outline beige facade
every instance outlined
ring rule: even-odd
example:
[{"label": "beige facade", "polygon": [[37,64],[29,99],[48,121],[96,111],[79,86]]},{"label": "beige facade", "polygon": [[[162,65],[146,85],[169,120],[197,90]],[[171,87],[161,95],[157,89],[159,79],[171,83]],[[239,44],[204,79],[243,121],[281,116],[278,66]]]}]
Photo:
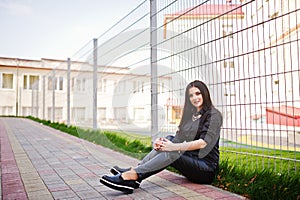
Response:
[{"label": "beige facade", "polygon": [[[53,121],[67,122],[67,94],[68,80],[67,61],[50,59],[32,60],[13,58],[6,58],[2,57],[0,60],[0,115],[32,116]],[[99,66],[98,71],[97,94],[97,119],[99,124],[130,123],[149,123],[151,114],[150,102],[151,98],[149,81],[151,80],[148,75],[134,74],[128,68],[124,68],[111,66]],[[84,62],[71,61],[70,84],[70,116],[71,123],[84,126],[91,126],[93,113],[93,66]]]}]

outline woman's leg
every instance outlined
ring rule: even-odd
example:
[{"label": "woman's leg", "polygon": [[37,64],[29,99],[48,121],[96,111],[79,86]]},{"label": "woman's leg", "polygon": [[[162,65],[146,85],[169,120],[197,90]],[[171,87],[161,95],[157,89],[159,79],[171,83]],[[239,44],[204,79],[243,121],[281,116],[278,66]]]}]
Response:
[{"label": "woman's leg", "polygon": [[208,165],[201,159],[188,153],[185,153],[179,158],[174,162],[170,165],[173,167],[178,170],[187,178],[191,181],[194,182],[199,183],[208,184],[212,182],[215,176],[215,169],[214,169]]},{"label": "woman's leg", "polygon": [[[156,151],[155,156],[151,157],[151,159],[147,159],[146,162],[143,162],[135,168],[134,167],[134,171],[138,174],[139,180],[142,180],[148,177],[161,171],[170,165],[178,159],[182,154],[181,154],[177,152],[164,152]],[[154,154],[155,153],[151,154],[154,155]]]},{"label": "woman's leg", "polygon": [[[154,149],[146,155],[139,164],[139,165],[143,164],[147,162],[153,158],[160,153],[162,152],[160,151],[158,151]],[[171,141],[175,138],[174,137],[173,135],[169,135],[165,137],[167,138],[167,139]]]},{"label": "woman's leg", "polygon": [[152,175],[157,173],[165,168],[170,165],[181,171],[186,177],[192,181],[200,183],[211,183],[214,177],[214,170],[207,165],[206,165],[204,161],[195,157],[185,154],[183,155],[177,152],[158,152],[154,157],[146,162],[131,170],[114,176],[110,176],[104,175],[99,181],[110,188],[122,191],[126,193],[132,193],[136,186],[136,180],[140,181]]},{"label": "woman's leg", "polygon": [[153,149],[153,150],[146,155],[139,163],[138,165],[139,165],[143,164],[147,162],[153,158],[158,154],[161,152],[158,151]]}]

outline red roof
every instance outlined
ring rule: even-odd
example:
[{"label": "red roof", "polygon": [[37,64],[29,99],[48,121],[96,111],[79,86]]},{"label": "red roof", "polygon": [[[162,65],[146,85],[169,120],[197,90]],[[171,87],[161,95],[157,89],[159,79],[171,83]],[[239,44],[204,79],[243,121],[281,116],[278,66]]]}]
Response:
[{"label": "red roof", "polygon": [[283,115],[295,118],[300,118],[300,108],[298,108],[290,106],[283,106],[285,105],[278,107],[267,107],[266,110],[267,111]]},{"label": "red roof", "polygon": [[243,11],[242,10],[242,6],[239,4],[204,4],[206,5],[197,6],[199,7],[189,8],[175,13],[169,14],[167,15],[170,16],[176,16],[184,14],[186,16],[205,15],[221,15],[226,13],[226,15],[244,15]]}]

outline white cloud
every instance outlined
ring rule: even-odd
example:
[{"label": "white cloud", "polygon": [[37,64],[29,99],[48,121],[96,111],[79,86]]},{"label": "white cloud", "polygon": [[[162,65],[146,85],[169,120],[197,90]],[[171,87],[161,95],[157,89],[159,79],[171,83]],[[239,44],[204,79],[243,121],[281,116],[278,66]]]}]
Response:
[{"label": "white cloud", "polygon": [[28,4],[25,3],[27,2],[9,1],[0,1],[0,8],[1,12],[6,12],[12,15],[20,16],[21,15],[27,15],[32,13],[32,7]]}]

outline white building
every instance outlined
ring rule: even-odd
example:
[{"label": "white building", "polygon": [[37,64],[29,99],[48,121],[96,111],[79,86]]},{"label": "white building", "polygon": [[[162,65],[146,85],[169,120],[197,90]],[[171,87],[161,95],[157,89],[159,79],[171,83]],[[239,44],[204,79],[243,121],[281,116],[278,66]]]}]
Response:
[{"label": "white building", "polygon": [[[300,27],[300,14],[297,10],[297,0],[285,1],[278,0],[274,1],[263,0],[249,1],[245,0],[238,4],[234,4],[229,1],[225,4],[205,4],[166,15],[164,21],[165,27],[165,39],[172,38],[179,41],[173,43],[176,54],[176,44],[182,48],[191,49],[188,53],[192,54],[190,60],[196,60],[197,56],[199,61],[185,66],[186,69],[190,68],[196,79],[202,79],[210,85],[219,85],[219,87],[211,89],[214,102],[223,112],[225,119],[224,127],[245,129],[250,128],[258,128],[258,124],[252,120],[265,116],[267,107],[292,106],[291,110],[282,109],[283,112],[293,112],[297,113],[296,108],[300,108],[299,77],[300,53],[299,49]],[[189,45],[186,40],[181,43],[175,36],[182,34],[196,42]]]},{"label": "white building", "polygon": [[[190,60],[190,64],[183,67],[190,70],[190,79],[201,79],[209,85],[214,104],[221,110],[226,118],[231,120],[235,120],[235,112],[240,108],[236,106],[244,103],[244,91],[237,88],[236,82],[241,76],[239,73],[241,63],[238,56],[240,52],[239,45],[239,40],[237,32],[242,29],[244,17],[244,13],[239,5],[235,4],[206,4],[193,8],[188,8],[184,10],[166,15],[164,21],[165,27],[165,39],[174,38],[174,49],[176,54],[176,45],[187,50],[187,56]],[[182,39],[182,33],[187,37]],[[175,57],[171,59],[177,59]]]},{"label": "white building", "polygon": [[[245,0],[238,4],[207,4],[164,15],[162,37],[158,36],[158,65],[161,72],[164,66],[166,71],[159,73],[159,88],[158,93],[160,124],[178,124],[180,119],[185,87],[187,82],[196,79],[204,80],[209,85],[214,104],[223,112],[225,120],[224,127],[239,130],[243,130],[265,128],[252,119],[259,119],[266,114],[266,108],[271,107],[288,106],[300,108],[299,60],[300,16],[297,0],[283,1],[277,0],[273,1],[263,0],[250,1]],[[0,101],[0,114],[25,116],[30,115],[54,121],[67,121],[67,62],[49,59],[31,60],[12,58],[0,58],[0,92],[2,97]],[[141,73],[125,67],[98,66],[98,124],[116,123],[139,124],[150,123],[151,103],[150,83],[149,68],[140,67]],[[71,120],[79,124],[92,124],[93,108],[92,102],[93,94],[92,66],[87,63],[72,61],[70,82],[71,96]],[[130,59],[136,58],[132,55]]]},{"label": "white building", "polygon": [[[67,122],[67,110],[68,78],[67,61],[50,59],[32,60],[13,58],[7,58],[1,57],[0,62],[0,115],[26,116],[31,115],[43,119],[62,122]],[[150,82],[150,76],[138,74],[133,74],[129,68],[110,66],[98,66],[97,101],[97,107],[98,121],[99,125],[103,124],[130,123],[150,123],[151,109],[150,103],[151,97],[149,80]],[[70,74],[70,116],[71,124],[74,124],[91,127],[93,119],[93,66],[85,62],[71,61]]]},{"label": "white building", "polygon": [[272,110],[276,110],[283,114],[280,119],[269,119],[275,116],[269,116],[268,123],[272,123],[282,125],[299,126],[300,123],[295,123],[291,118],[287,120],[286,116],[287,114],[291,117],[299,116],[300,100],[300,73],[299,75],[300,61],[299,41],[300,35],[300,22],[299,1],[295,0],[284,1],[276,0],[272,1],[264,0],[258,0],[253,3],[247,0],[242,0],[243,5],[243,10],[246,14],[244,27],[251,27],[242,33],[243,37],[251,41],[244,47],[253,52],[246,57],[248,61],[246,66],[254,66],[250,72],[248,77],[256,77],[248,82],[248,88],[254,87],[256,92],[251,98],[247,97],[246,104],[252,104],[250,112],[268,116],[265,109]]}]

